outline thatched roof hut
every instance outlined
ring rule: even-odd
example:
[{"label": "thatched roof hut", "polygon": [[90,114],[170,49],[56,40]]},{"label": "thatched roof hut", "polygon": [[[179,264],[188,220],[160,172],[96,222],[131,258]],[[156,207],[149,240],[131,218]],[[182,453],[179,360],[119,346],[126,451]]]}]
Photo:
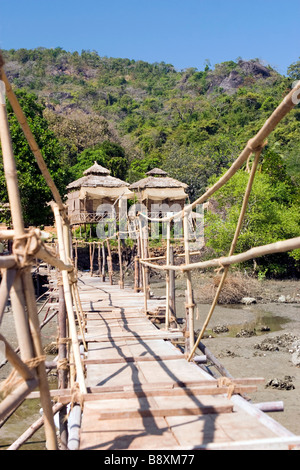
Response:
[{"label": "thatched roof hut", "polygon": [[129,183],[117,178],[111,176],[109,170],[96,163],[83,172],[84,176],[69,184],[67,187],[68,192],[67,197],[68,213],[70,218],[71,224],[90,223],[98,221],[100,216],[99,205],[113,205],[118,199],[125,198],[127,199],[133,197],[133,193],[129,188]]},{"label": "thatched roof hut", "polygon": [[136,182],[130,185],[130,190],[134,191],[140,203],[145,204],[149,212],[153,212],[153,205],[164,204],[172,207],[176,202],[182,209],[188,196],[185,191],[188,185],[168,176],[166,172],[158,168],[155,168],[146,173],[147,177]]}]

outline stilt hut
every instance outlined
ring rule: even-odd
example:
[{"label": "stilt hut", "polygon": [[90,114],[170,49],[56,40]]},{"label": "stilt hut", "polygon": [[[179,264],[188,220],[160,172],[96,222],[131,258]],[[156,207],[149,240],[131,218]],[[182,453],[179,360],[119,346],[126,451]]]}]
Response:
[{"label": "stilt hut", "polygon": [[112,216],[114,213],[118,218],[119,212],[120,202],[135,196],[129,189],[129,183],[117,178],[111,176],[109,170],[96,163],[83,172],[83,177],[71,183],[67,186],[67,200],[68,214],[71,225],[93,224],[97,223],[107,216]]},{"label": "stilt hut", "polygon": [[147,177],[130,185],[130,189],[134,192],[139,202],[147,207],[148,216],[155,217],[164,216],[171,212],[176,212],[183,209],[188,196],[185,190],[189,185],[167,176],[169,175],[166,172],[158,168],[155,168],[146,173]]}]

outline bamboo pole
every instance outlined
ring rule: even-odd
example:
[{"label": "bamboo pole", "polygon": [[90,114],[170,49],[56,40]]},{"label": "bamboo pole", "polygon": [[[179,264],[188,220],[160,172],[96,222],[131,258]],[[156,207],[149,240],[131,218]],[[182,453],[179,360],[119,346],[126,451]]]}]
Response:
[{"label": "bamboo pole", "polygon": [[[77,333],[75,320],[73,308],[73,302],[70,284],[67,271],[63,269],[62,273],[63,285],[67,312],[70,334],[72,342],[72,348],[76,367],[77,377],[78,382],[82,393],[86,393],[86,389],[83,372],[80,353],[79,344]],[[53,202],[51,204],[54,214],[56,223],[59,247],[59,251],[60,257],[65,264],[67,261],[67,257],[64,245],[63,229],[62,222],[58,205]]]},{"label": "bamboo pole", "polygon": [[105,253],[105,243],[103,240],[102,245],[102,282],[105,282],[105,261],[106,260]]},{"label": "bamboo pole", "polygon": [[[186,353],[191,351],[194,346],[194,304],[193,295],[191,273],[186,271],[186,279],[187,287],[186,294],[187,292],[186,317],[186,324],[188,328],[185,333],[189,335],[189,351],[186,351]],[[184,238],[185,258],[185,262],[187,265],[190,263],[189,244],[188,216],[189,215],[185,211],[183,220],[184,232]]]},{"label": "bamboo pole", "polygon": [[140,260],[141,264],[147,265],[152,268],[163,271],[169,269],[176,271],[186,272],[196,269],[202,269],[218,267],[218,268],[229,265],[242,263],[249,260],[272,254],[291,251],[300,248],[300,237],[296,237],[291,239],[281,241],[257,247],[251,249],[240,254],[224,257],[222,257],[206,261],[198,262],[182,266],[166,265],[158,265]]},{"label": "bamboo pole", "polygon": [[[176,288],[175,283],[175,272],[171,270],[169,270],[170,280],[170,313],[173,318],[176,319],[176,310],[175,291]],[[174,263],[174,251],[172,246],[170,246],[170,263],[168,264],[173,265]]]},{"label": "bamboo pole", "polygon": [[[148,311],[147,294],[147,284],[145,267],[146,266],[142,265],[142,278],[143,282],[144,302],[144,312],[146,316]],[[141,260],[143,259],[144,255],[144,250],[143,239],[142,233],[143,235],[141,219],[139,217],[139,236],[140,248]]]},{"label": "bamboo pole", "polygon": [[108,238],[107,237],[106,241],[108,253],[107,260],[108,264],[108,268],[110,284],[113,285],[113,274],[112,257],[110,245],[110,242]]},{"label": "bamboo pole", "polygon": [[[16,327],[21,353],[22,359],[29,359],[33,358],[33,345],[38,358],[42,357],[43,353],[42,348],[33,285],[30,270],[26,268],[22,271],[20,276],[15,280],[14,285],[11,291],[11,300],[14,311]],[[25,233],[17,176],[15,160],[13,154],[5,103],[1,96],[0,105],[0,135],[3,157],[3,162],[12,217],[13,226],[15,231],[15,236],[22,239]],[[55,429],[52,412],[51,402],[44,361],[41,361],[37,367],[39,379],[39,385],[41,392],[41,404],[44,410],[45,416],[45,429],[47,444],[49,449],[57,449],[57,443]],[[24,302],[23,285],[25,290],[25,297],[26,303]],[[28,315],[30,320],[30,328],[29,330]],[[22,325],[24,328],[22,332]],[[26,304],[27,312],[25,309]]]},{"label": "bamboo pole", "polygon": [[[229,252],[229,256],[233,255],[243,223],[249,200],[258,164],[261,153],[261,150],[256,152],[249,178],[247,186],[243,200],[242,206],[239,217],[235,232]],[[226,266],[224,269],[217,291],[214,299],[206,319],[196,341],[196,342],[187,360],[190,361],[197,348],[198,345],[202,338],[212,316],[218,301],[219,297],[227,276],[230,266]]]},{"label": "bamboo pole", "polygon": [[139,257],[137,256],[135,256],[134,263],[134,292],[138,292],[140,291],[140,287],[139,272],[140,271],[139,266]]},{"label": "bamboo pole", "polygon": [[118,240],[118,253],[119,259],[120,275],[120,279],[119,284],[121,289],[124,289],[124,275],[123,270],[122,255],[121,244],[121,240],[119,234],[119,233],[117,234]]},{"label": "bamboo pole", "polygon": [[[165,322],[165,326],[167,330],[169,328],[170,316],[170,270],[166,270],[166,303]],[[170,221],[168,221],[167,224],[167,232],[166,237],[167,241],[166,256],[166,264],[169,265],[170,263]]]},{"label": "bamboo pole", "polygon": [[[42,416],[37,420],[12,444],[6,449],[9,450],[17,450],[27,441],[43,426],[44,422],[44,417]],[[56,403],[53,407],[52,412],[53,410],[53,415],[54,415],[58,412],[64,407],[66,406],[61,403]]]}]

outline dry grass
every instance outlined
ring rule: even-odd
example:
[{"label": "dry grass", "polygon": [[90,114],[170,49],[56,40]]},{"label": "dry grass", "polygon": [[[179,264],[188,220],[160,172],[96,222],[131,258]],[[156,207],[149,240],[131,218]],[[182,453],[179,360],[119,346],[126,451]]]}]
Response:
[{"label": "dry grass", "polygon": [[[253,292],[257,291],[257,283],[258,281],[244,274],[238,272],[228,274],[220,294],[218,303],[223,304],[233,304],[240,303],[243,297],[253,296]],[[206,280],[206,282],[197,289],[197,296],[201,302],[212,302],[214,298],[222,277],[223,276],[218,274]]]}]

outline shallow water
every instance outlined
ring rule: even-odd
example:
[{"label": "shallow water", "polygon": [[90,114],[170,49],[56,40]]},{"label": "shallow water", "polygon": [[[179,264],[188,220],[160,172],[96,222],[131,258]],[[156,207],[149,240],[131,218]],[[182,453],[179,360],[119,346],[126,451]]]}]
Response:
[{"label": "shallow water", "polygon": [[[0,450],[4,450],[10,445],[41,416],[40,412],[41,406],[39,400],[26,400],[8,420],[0,429]],[[4,315],[1,330],[14,349],[17,345],[13,316],[11,311],[7,310]],[[45,438],[43,426],[39,431],[37,431],[27,443],[21,447],[22,450],[45,450]],[[56,318],[54,317],[42,330],[41,334],[43,346],[47,345],[56,340],[56,335],[57,329]],[[6,366],[0,367],[0,381],[8,376],[12,367],[7,362]],[[40,314],[40,322],[44,320],[46,308]],[[52,383],[56,383],[55,377],[49,379],[50,387]],[[47,360],[53,360],[53,357],[47,355]]]}]

